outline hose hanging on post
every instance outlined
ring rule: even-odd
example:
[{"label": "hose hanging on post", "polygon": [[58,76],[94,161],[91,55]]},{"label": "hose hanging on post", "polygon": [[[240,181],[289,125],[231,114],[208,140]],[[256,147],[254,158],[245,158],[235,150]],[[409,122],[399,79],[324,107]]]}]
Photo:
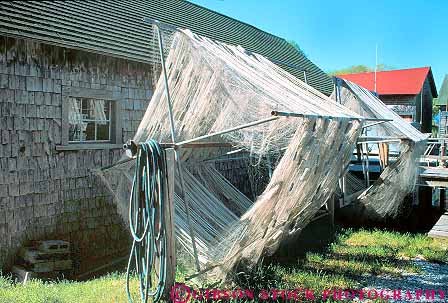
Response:
[{"label": "hose hanging on post", "polygon": [[[161,298],[165,289],[167,258],[166,226],[164,220],[164,206],[165,200],[168,196],[167,185],[167,173],[164,151],[156,140],[150,140],[142,144],[138,150],[129,206],[129,220],[131,233],[133,238],[133,242],[127,269],[126,288],[129,302],[133,303],[130,292],[129,285],[131,266],[134,259],[135,268],[139,281],[140,296],[142,302],[148,302],[149,296],[153,297],[153,302],[158,302]],[[158,281],[152,279],[158,274]],[[157,285],[153,284],[157,281]]]}]

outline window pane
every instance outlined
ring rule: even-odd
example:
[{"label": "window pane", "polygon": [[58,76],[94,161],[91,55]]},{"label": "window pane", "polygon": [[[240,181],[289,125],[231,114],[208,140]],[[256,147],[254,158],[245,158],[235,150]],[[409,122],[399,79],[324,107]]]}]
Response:
[{"label": "window pane", "polygon": [[84,134],[84,140],[87,141],[91,141],[95,140],[95,122],[88,122],[84,124],[86,125],[86,126]]},{"label": "window pane", "polygon": [[104,100],[104,112],[106,116],[107,120],[110,120],[110,101]]},{"label": "window pane", "polygon": [[97,124],[97,140],[110,140],[109,135],[109,122],[104,123],[106,124]]},{"label": "window pane", "polygon": [[70,98],[69,101],[69,111],[68,115],[69,129],[69,140],[72,141],[80,141],[81,139],[83,118],[82,119],[81,108],[81,101],[75,98]]},{"label": "window pane", "polygon": [[106,112],[106,102],[103,100],[92,100],[91,102],[91,106],[93,114],[93,119],[99,124],[105,124],[109,119],[108,112]]},{"label": "window pane", "polygon": [[82,110],[83,118],[86,119],[94,119],[93,112],[92,101],[93,99],[82,98]]},{"label": "window pane", "polygon": [[81,139],[81,133],[82,133],[80,125],[78,123],[77,125],[69,124],[69,141],[80,141]]},{"label": "window pane", "polygon": [[69,141],[74,142],[110,141],[111,109],[111,101],[107,100],[88,98],[77,98],[71,97],[69,100],[69,113],[68,117],[69,127]]}]

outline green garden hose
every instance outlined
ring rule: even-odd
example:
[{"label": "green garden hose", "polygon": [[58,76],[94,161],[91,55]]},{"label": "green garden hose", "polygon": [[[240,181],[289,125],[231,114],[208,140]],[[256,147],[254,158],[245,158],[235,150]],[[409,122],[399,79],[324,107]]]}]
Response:
[{"label": "green garden hose", "polygon": [[165,289],[167,258],[167,246],[165,225],[164,218],[164,206],[165,200],[168,196],[166,166],[164,151],[156,140],[150,140],[141,144],[138,150],[129,206],[129,220],[131,233],[133,238],[133,242],[127,269],[126,288],[129,302],[133,302],[131,296],[129,285],[132,264],[135,264],[135,270],[139,280],[140,297],[142,302],[147,303],[150,296],[153,298],[153,302],[159,302]]}]

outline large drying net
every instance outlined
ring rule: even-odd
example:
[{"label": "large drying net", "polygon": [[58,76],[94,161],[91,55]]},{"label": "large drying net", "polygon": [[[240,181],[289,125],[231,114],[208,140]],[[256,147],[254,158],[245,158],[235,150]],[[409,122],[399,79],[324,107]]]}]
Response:
[{"label": "large drying net", "polygon": [[[207,266],[218,266],[214,273],[221,278],[241,264],[255,265],[263,255],[268,255],[275,251],[281,241],[300,232],[332,195],[343,169],[348,164],[363,122],[360,116],[292,76],[262,56],[247,52],[243,48],[222,44],[186,31],[176,32],[166,62],[169,88],[171,93],[175,127],[178,141],[186,140],[270,117],[272,110],[300,113],[302,117],[280,117],[276,120],[231,132],[218,137],[213,137],[210,141],[232,143],[235,149],[244,149],[261,163],[269,155],[282,155],[267,187],[254,204],[225,179],[209,161],[203,162],[200,157],[201,148],[181,154],[187,168],[184,177],[186,197],[190,209],[200,262]],[[171,141],[169,120],[164,82],[161,77],[134,139],[137,143],[153,139],[163,142]],[[133,177],[132,161],[103,172],[102,177],[112,190],[124,213],[126,213],[130,181]],[[177,240],[187,251],[192,252],[184,201],[176,193],[175,198],[175,219]],[[176,177],[176,192],[180,192],[179,185]]]},{"label": "large drying net", "polygon": [[[385,221],[395,218],[403,213],[405,197],[414,191],[417,176],[418,160],[423,153],[426,146],[426,140],[427,136],[423,134],[390,109],[380,100],[369,91],[347,80],[337,79],[337,90],[331,95],[342,103],[346,107],[367,118],[391,119],[392,121],[374,125],[365,129],[364,135],[369,138],[375,138],[379,141],[390,141],[391,149],[399,153],[397,159],[383,170],[378,179],[358,196],[357,201],[350,207],[356,211],[356,218],[368,221]],[[354,187],[358,188],[359,181],[352,175],[347,181]],[[375,148],[379,143],[365,144],[370,145],[369,149]],[[398,139],[394,144],[394,139]]]}]

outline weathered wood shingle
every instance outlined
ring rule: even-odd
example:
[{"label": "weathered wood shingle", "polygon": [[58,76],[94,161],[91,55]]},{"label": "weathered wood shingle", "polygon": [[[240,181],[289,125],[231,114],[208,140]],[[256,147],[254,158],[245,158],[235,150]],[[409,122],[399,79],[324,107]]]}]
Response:
[{"label": "weathered wood shingle", "polygon": [[155,0],[107,1],[58,1],[17,1],[0,3],[0,33],[5,35],[33,39],[50,44],[100,53],[135,61],[149,63],[158,55],[157,46],[154,42],[152,28],[142,21],[142,17],[150,17],[175,26],[189,29],[201,35],[223,42],[235,45],[240,45],[249,50],[263,55],[269,59],[284,62],[281,67],[303,80],[303,72],[287,65],[294,66],[307,70],[307,79],[310,84],[324,93],[330,94],[332,90],[332,83],[330,78],[320,69],[282,38],[270,34],[250,25],[186,1],[178,0]]}]

